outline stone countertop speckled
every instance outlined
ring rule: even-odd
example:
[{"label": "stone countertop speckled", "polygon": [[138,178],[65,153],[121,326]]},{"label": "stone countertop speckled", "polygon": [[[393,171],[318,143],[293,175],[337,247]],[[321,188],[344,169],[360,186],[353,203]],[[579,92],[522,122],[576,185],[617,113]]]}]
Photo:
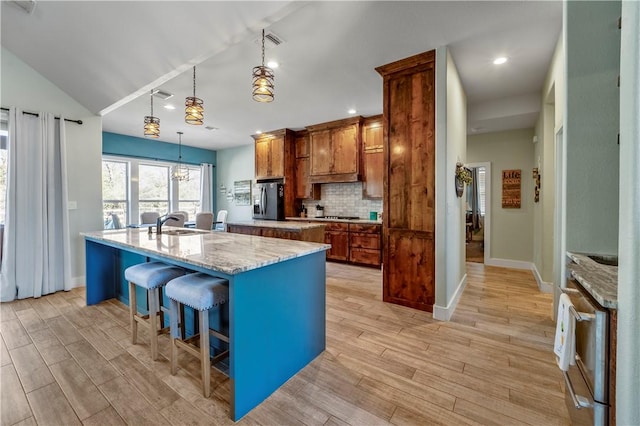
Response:
[{"label": "stone countertop speckled", "polygon": [[567,252],[567,257],[573,261],[567,264],[567,268],[568,274],[579,282],[584,289],[601,305],[605,308],[613,309],[617,309],[618,301],[617,296],[618,270],[617,266],[611,266],[598,263],[590,258],[585,254]]},{"label": "stone countertop speckled", "polygon": [[[145,254],[155,257],[172,259],[226,274],[232,275],[321,251],[328,250],[331,246],[326,244],[271,238],[223,232],[212,232],[195,230],[191,233],[180,235],[148,234],[146,229],[128,228],[117,230],[110,230],[82,233],[85,239],[101,242],[112,246]],[[165,231],[185,229],[166,226]]]},{"label": "stone countertop speckled", "polygon": [[286,220],[289,221],[297,221],[320,222],[341,222],[345,223],[366,224],[373,224],[382,225],[382,221],[380,220],[356,219],[342,219],[320,218],[308,217],[304,218],[300,217],[287,217]]},{"label": "stone countertop speckled", "polygon": [[227,222],[228,225],[233,225],[257,227],[272,228],[289,231],[300,232],[307,229],[323,228],[326,226],[321,223],[314,223],[300,222],[285,220],[287,221],[263,220],[251,220],[245,221]]}]

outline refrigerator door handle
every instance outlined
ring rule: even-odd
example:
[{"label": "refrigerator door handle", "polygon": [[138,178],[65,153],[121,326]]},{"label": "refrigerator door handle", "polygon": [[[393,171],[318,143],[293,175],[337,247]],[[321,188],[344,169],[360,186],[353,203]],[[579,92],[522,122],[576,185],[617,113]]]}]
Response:
[{"label": "refrigerator door handle", "polygon": [[267,192],[265,187],[263,186],[261,189],[261,214],[264,215],[266,214],[267,208],[266,204],[267,202]]}]

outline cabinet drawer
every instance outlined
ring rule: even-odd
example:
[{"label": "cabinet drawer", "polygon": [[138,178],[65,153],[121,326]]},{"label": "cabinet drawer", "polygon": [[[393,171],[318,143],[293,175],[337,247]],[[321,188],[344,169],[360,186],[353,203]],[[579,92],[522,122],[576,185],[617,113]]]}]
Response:
[{"label": "cabinet drawer", "polygon": [[374,234],[356,233],[350,232],[350,248],[360,248],[380,250],[380,238],[379,234]]},{"label": "cabinet drawer", "polygon": [[325,229],[325,231],[342,231],[347,232],[349,228],[349,224],[345,223],[337,222],[326,222]]},{"label": "cabinet drawer", "polygon": [[380,234],[381,232],[381,225],[373,224],[350,224],[350,231],[352,232],[363,233],[375,233]]},{"label": "cabinet drawer", "polygon": [[381,262],[380,258],[381,254],[380,250],[376,250],[360,248],[354,248],[352,247],[350,251],[350,256],[349,258],[350,262],[357,263],[379,266]]}]

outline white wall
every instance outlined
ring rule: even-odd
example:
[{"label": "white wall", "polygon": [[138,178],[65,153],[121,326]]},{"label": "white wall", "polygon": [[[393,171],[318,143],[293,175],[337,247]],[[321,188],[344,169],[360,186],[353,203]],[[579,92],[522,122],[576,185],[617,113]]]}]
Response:
[{"label": "white wall", "polygon": [[78,232],[102,229],[101,159],[102,145],[102,119],[89,111],[6,49],[1,49],[1,103],[3,107],[16,106],[26,111],[37,112],[49,112],[69,118],[82,120],[84,124],[66,123],[67,135],[67,156],[69,200],[77,203],[77,209],[70,212],[71,265],[74,285],[84,285],[85,260],[84,255],[84,241]]},{"label": "white wall", "polygon": [[436,50],[436,256],[436,303],[434,307],[434,318],[447,320],[451,317],[464,286],[466,277],[465,256],[464,216],[465,212],[464,197],[458,198],[455,193],[455,170],[457,162],[467,163],[466,156],[467,137],[466,133],[467,113],[466,95],[463,88],[454,62],[447,48],[443,47]]},{"label": "white wall", "polygon": [[226,149],[217,151],[216,177],[218,188],[215,190],[217,201],[216,205],[218,210],[224,209],[228,211],[227,222],[252,220],[252,206],[238,206],[231,200],[227,198],[226,194],[222,194],[219,189],[220,185],[224,185],[228,191],[233,192],[234,182],[244,180],[250,180],[255,184],[255,148],[253,143],[239,147]]},{"label": "white wall", "polygon": [[566,62],[566,99],[564,131],[567,150],[567,222],[566,226],[567,249],[576,251],[614,254],[618,251],[619,181],[619,147],[617,140],[619,129],[619,90],[617,83],[620,67],[620,31],[616,24],[621,12],[620,1],[600,1],[588,2],[570,1],[564,3],[564,27]]},{"label": "white wall", "polygon": [[[533,187],[532,170],[534,163],[533,129],[521,129],[475,135],[469,135],[467,149],[467,161],[471,163],[482,162],[491,162],[492,166],[491,191],[492,196],[491,207],[491,251],[489,255],[492,260],[503,260],[527,262],[533,262]],[[522,170],[521,193],[521,209],[502,209],[502,170],[517,169]]]},{"label": "white wall", "polygon": [[554,272],[558,262],[562,262],[564,258],[554,259],[554,239],[559,236],[560,231],[555,229],[554,209],[556,205],[555,182],[556,176],[555,135],[562,125],[564,114],[564,49],[562,36],[560,36],[542,89],[542,95],[539,101],[541,105],[541,113],[536,124],[535,133],[538,140],[534,147],[534,167],[538,167],[541,175],[540,203],[534,203],[534,248],[533,261],[540,280],[547,283],[555,282]]},{"label": "white wall", "polygon": [[[640,425],[640,405],[637,400],[640,393],[640,340],[637,335],[640,328],[640,239],[640,189],[637,173],[621,173],[619,182],[620,186],[619,246],[618,295],[617,376],[616,385],[617,423],[621,425]],[[640,73],[640,2],[624,2],[622,7],[621,51],[625,53],[621,56],[620,71],[621,80],[620,95],[620,170],[632,171],[636,170],[640,161],[640,83],[638,77]]]}]

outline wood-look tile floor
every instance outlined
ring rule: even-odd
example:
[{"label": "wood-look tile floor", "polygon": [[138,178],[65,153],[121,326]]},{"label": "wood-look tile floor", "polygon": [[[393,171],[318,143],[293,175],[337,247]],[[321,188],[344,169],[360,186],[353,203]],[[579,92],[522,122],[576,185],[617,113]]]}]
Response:
[{"label": "wood-look tile floor", "polygon": [[[552,350],[554,326],[550,318],[552,296],[539,293],[532,273],[467,263],[468,283],[451,322],[437,322],[427,313],[381,302],[381,271],[332,263],[327,264],[327,350],[238,423],[242,425],[367,425],[388,424],[405,425],[524,424],[537,425],[570,424],[563,397],[562,375],[554,365]],[[180,360],[177,376],[170,376],[168,360],[150,361],[148,341],[144,333],[137,346],[130,343],[126,306],[114,300],[88,307],[84,304],[84,289],[0,304],[1,322],[1,425],[91,425],[144,424],[163,425],[232,424],[228,417],[229,380],[215,371],[212,376],[213,397],[207,399],[201,396],[198,360],[185,354]],[[160,352],[168,358],[168,337],[161,337]]]}]

